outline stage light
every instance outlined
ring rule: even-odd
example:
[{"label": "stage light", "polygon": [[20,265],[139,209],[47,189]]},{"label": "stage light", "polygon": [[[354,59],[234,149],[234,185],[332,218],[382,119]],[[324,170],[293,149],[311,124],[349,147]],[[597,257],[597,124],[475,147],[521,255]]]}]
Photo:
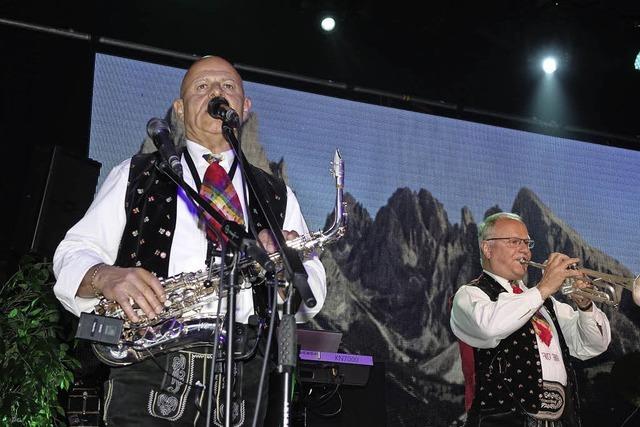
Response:
[{"label": "stage light", "polygon": [[640,71],[640,51],[635,58],[634,67],[635,69]]},{"label": "stage light", "polygon": [[333,31],[336,23],[334,18],[329,16],[326,17],[324,17],[321,21],[321,27],[324,31],[329,32]]},{"label": "stage light", "polygon": [[542,63],[542,67],[545,73],[547,74],[551,74],[555,72],[557,68],[557,62],[555,58],[551,57],[548,57],[544,59]]}]

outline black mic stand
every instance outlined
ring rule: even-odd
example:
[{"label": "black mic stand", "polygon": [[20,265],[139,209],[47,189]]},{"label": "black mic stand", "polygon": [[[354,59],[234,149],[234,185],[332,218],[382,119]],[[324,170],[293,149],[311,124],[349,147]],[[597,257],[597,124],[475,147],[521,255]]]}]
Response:
[{"label": "black mic stand", "polygon": [[[296,251],[288,247],[272,211],[261,195],[256,179],[252,171],[246,166],[248,162],[240,148],[240,144],[234,132],[233,126],[222,117],[222,130],[225,138],[233,150],[239,162],[239,167],[244,180],[262,212],[280,253],[286,279],[290,283],[289,292],[283,308],[283,316],[278,329],[278,370],[282,375],[283,388],[282,427],[289,427],[289,422],[291,401],[290,390],[291,379],[297,360],[296,324],[294,314],[299,305],[300,297],[309,308],[316,306],[316,300],[308,284],[307,275],[299,255]],[[261,395],[258,395],[255,411],[259,412]],[[276,315],[275,302],[271,313],[272,317]],[[296,289],[301,295],[297,297]],[[256,420],[254,415],[254,426]]]},{"label": "black mic stand", "polygon": [[[238,262],[242,251],[244,251],[263,267],[267,271],[272,273],[275,269],[275,264],[271,261],[266,252],[256,245],[255,240],[247,238],[245,230],[238,224],[223,217],[192,188],[188,185],[176,171],[168,163],[165,158],[157,167],[162,172],[178,186],[202,209],[212,216],[221,226],[221,231],[207,224],[220,238],[220,244],[228,246],[232,252],[232,264],[228,279],[227,304],[227,339],[226,344],[227,352],[225,366],[226,381],[225,396],[225,426],[231,426],[231,404],[232,376],[234,371],[233,360],[234,352],[233,348],[236,299],[235,287],[238,275]],[[207,426],[209,425],[210,415],[210,410],[208,410],[207,419]],[[215,369],[216,360],[212,360],[212,365],[211,369]],[[227,238],[226,243],[222,240],[223,236]],[[219,279],[222,286],[224,277]],[[221,263],[225,263],[226,259],[221,259]],[[222,270],[225,265],[220,265]],[[213,388],[213,383],[208,385]],[[216,341],[212,345],[217,346]]]}]

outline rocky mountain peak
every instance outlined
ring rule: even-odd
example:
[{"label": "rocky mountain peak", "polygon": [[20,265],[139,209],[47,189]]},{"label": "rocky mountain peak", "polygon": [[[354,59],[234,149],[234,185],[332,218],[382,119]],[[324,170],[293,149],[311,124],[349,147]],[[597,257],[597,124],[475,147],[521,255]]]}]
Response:
[{"label": "rocky mountain peak", "polygon": [[580,258],[584,267],[600,271],[621,275],[631,276],[632,272],[622,265],[616,260],[586,242],[578,232],[549,209],[536,194],[527,188],[522,188],[518,193],[514,201],[512,211],[521,215],[529,230],[530,235],[536,242],[533,252],[534,259],[543,260],[553,251],[561,252],[574,257]]}]

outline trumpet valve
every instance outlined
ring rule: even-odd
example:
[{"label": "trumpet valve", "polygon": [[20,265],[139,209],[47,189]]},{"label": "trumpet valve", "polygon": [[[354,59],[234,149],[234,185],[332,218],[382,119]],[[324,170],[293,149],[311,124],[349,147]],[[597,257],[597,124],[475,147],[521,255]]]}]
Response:
[{"label": "trumpet valve", "polygon": [[564,295],[568,295],[575,292],[576,290],[575,286],[575,281],[571,278],[567,278],[563,283],[560,289],[562,294]]}]

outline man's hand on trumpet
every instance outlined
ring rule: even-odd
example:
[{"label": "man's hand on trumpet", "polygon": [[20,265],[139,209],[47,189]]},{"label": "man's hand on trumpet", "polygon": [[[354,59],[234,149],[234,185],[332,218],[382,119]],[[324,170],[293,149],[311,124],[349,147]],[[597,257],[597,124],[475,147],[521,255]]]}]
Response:
[{"label": "man's hand on trumpet", "polygon": [[[571,298],[576,304],[580,310],[585,311],[592,311],[592,300],[587,297],[583,295],[579,295],[574,292],[569,294],[569,298]],[[575,290],[589,288],[593,287],[590,283],[578,277],[572,285]]]},{"label": "man's hand on trumpet", "polygon": [[543,299],[545,299],[554,294],[560,289],[567,278],[578,278],[582,276],[582,273],[578,270],[569,268],[578,263],[581,260],[577,258],[570,258],[566,255],[553,252],[555,253],[551,253],[545,264],[542,278],[538,284],[537,287]]}]

